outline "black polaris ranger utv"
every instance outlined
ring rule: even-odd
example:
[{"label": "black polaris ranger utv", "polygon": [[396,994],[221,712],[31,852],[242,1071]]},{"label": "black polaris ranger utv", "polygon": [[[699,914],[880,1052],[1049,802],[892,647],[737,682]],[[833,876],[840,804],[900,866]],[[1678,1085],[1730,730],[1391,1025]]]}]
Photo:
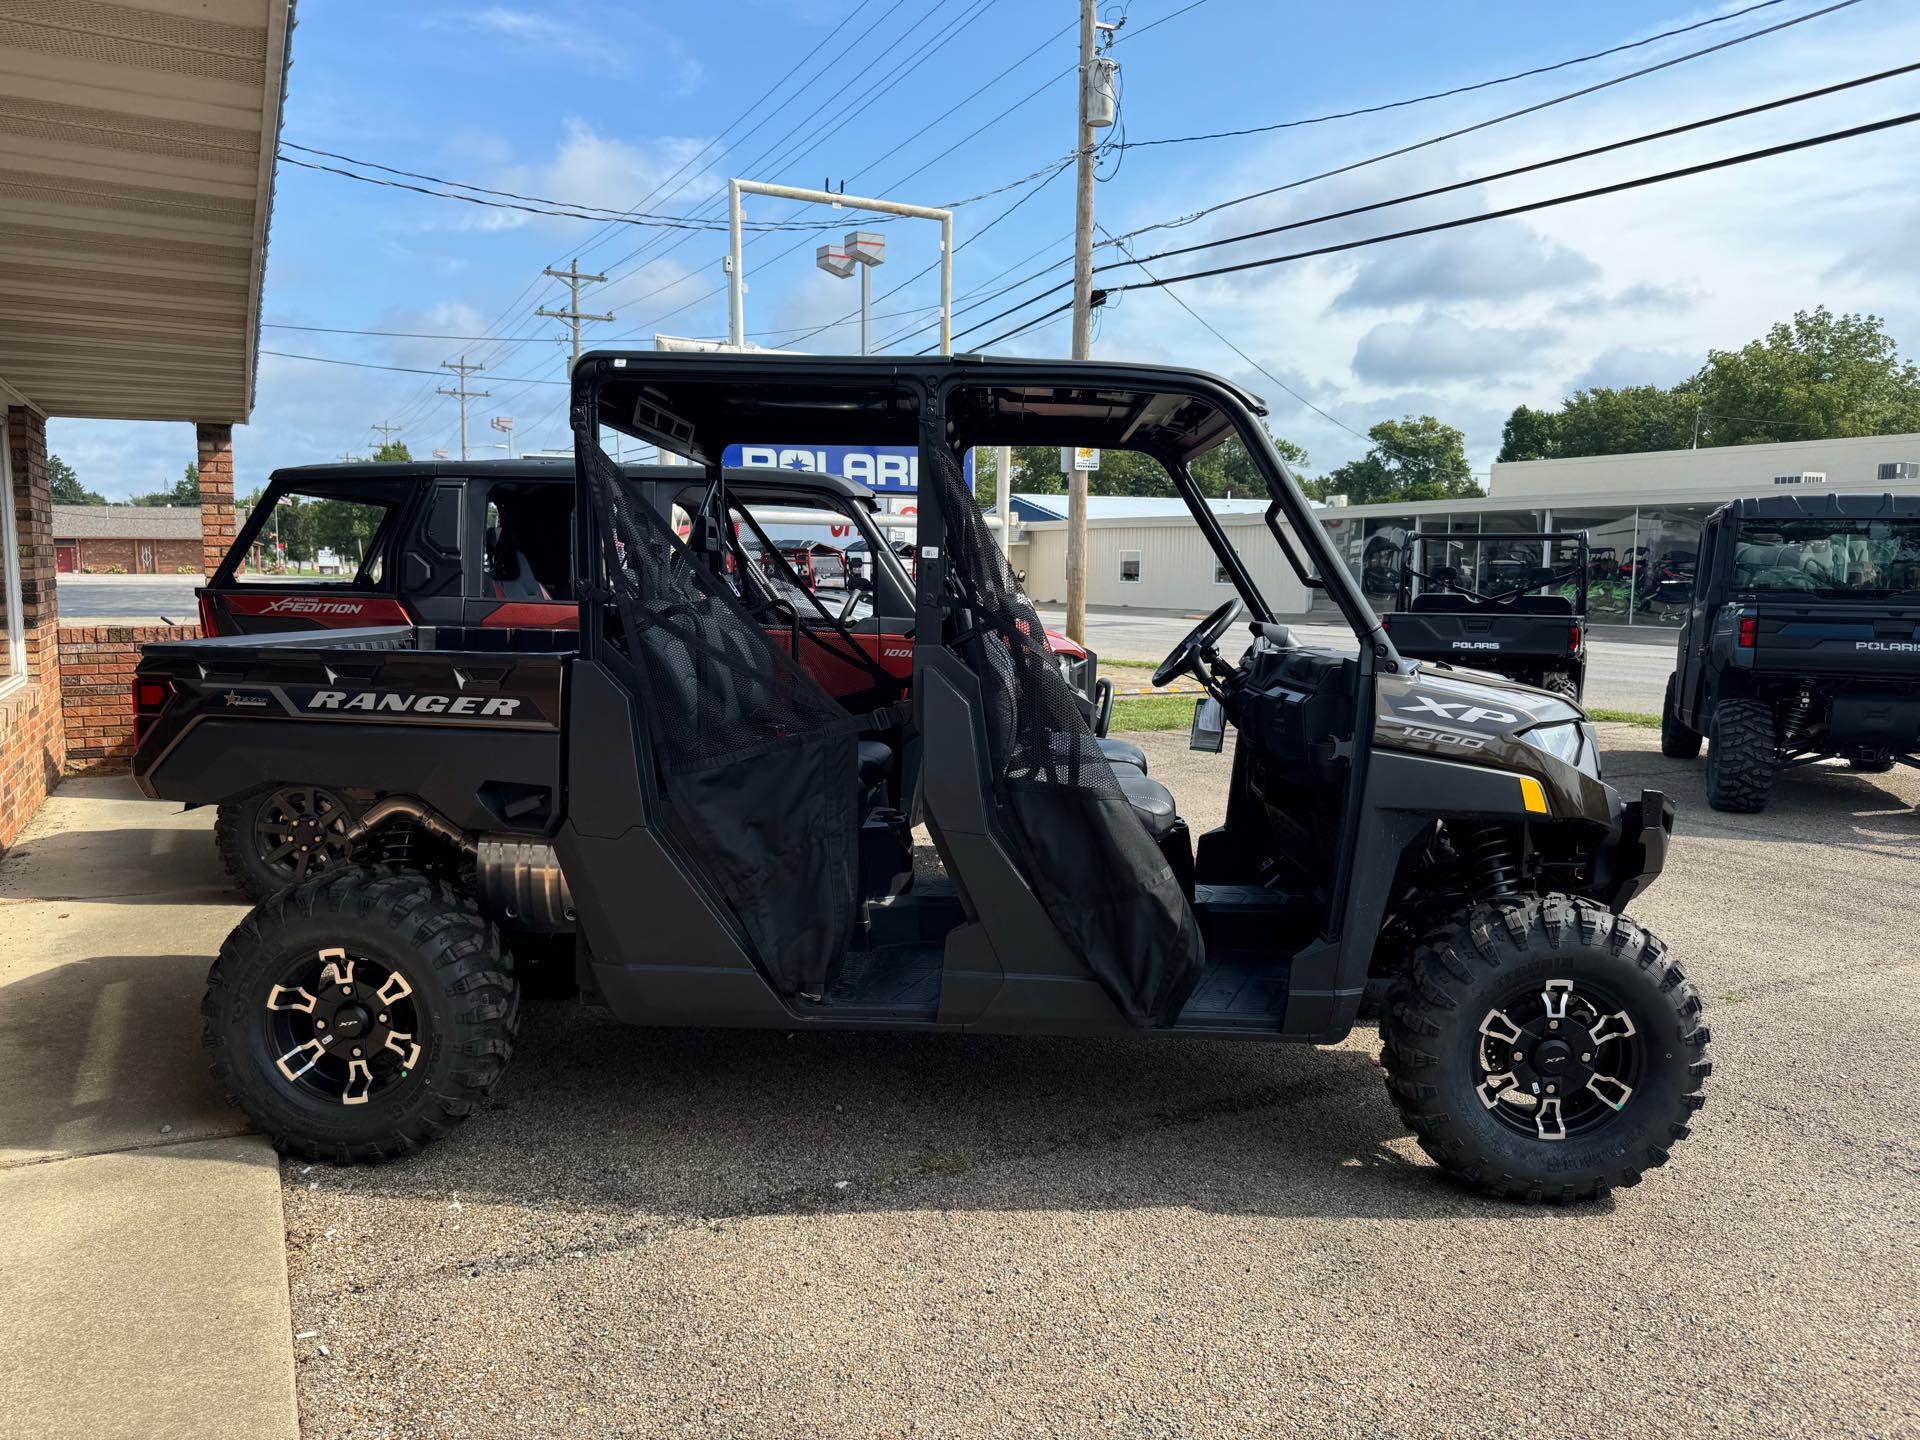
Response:
[{"label": "black polaris ranger utv", "polygon": [[[141,667],[137,780],[152,797],[218,802],[301,756],[317,780],[377,793],[352,830],[365,854],[397,823],[417,834],[400,864],[351,864],[274,896],[241,922],[211,970],[204,1014],[216,1073],[279,1146],[343,1162],[396,1156],[439,1135],[481,1100],[510,1056],[518,1011],[514,931],[573,934],[582,991],[633,1024],[1167,1036],[1333,1044],[1378,1014],[1391,1096],[1427,1151],[1451,1175],[1497,1196],[1565,1202],[1635,1182],[1687,1134],[1709,1067],[1699,999],[1661,943],[1621,913],[1663,866],[1673,810],[1656,791],[1624,800],[1602,781],[1593,732],[1578,709],[1538,691],[1425,670],[1397,655],[1265,433],[1255,398],[1197,371],[1094,362],[591,353],[573,371],[578,487],[577,649],[550,648],[552,634],[418,626],[150,646]],[[1192,841],[1173,794],[1097,741],[960,476],[967,447],[998,444],[1134,448],[1164,466],[1237,593],[1168,655],[1158,678],[1194,673],[1236,731],[1225,823]],[[926,485],[918,524],[910,699],[850,705],[825,692],[735,590],[726,445],[781,442],[917,444]],[[1296,576],[1318,574],[1360,643],[1358,656],[1300,646],[1274,615],[1197,489],[1191,463],[1231,436],[1247,446],[1271,491],[1267,530]],[[684,538],[599,446],[605,427],[688,455],[706,482]],[[939,863],[914,866],[909,807],[918,802]]]},{"label": "black polaris ranger utv", "polygon": [[[342,463],[291,467],[274,472],[221,565],[197,593],[205,635],[268,635],[397,624],[456,629],[570,632],[580,617],[573,589],[575,467],[570,460],[521,460]],[[853,646],[902,682],[911,677],[914,586],[884,536],[875,496],[864,485],[827,473],[735,469],[728,474],[729,523],[744,537],[731,582],[772,634],[837,698],[852,697],[875,684],[868,667],[847,652]],[[220,806],[214,835],[224,865],[242,892],[255,901],[349,859],[349,832],[375,796],[364,787],[323,786],[301,766],[298,751],[286,756],[287,768]],[[292,573],[279,563],[281,519],[308,509],[361,536],[361,550],[326,574]],[[684,534],[705,490],[705,475],[686,466],[627,466],[625,474],[671,524]],[[1048,631],[1048,646],[1098,734],[1105,734],[1114,688],[1098,675],[1098,656],[1061,633]],[[824,582],[797,569],[806,550],[853,539],[888,559],[856,574],[844,568]],[[826,627],[820,608],[830,609],[849,634],[844,646],[811,643]],[[571,643],[556,632],[548,644]]]},{"label": "black polaris ranger utv", "polygon": [[1720,810],[1754,813],[1764,808],[1779,770],[1842,757],[1856,770],[1884,773],[1896,763],[1920,766],[1920,496],[1826,494],[1758,497],[1731,502],[1708,517],[1701,534],[1695,583],[1663,709],[1662,751],[1671,758],[1694,758],[1707,740],[1706,785],[1709,804]]},{"label": "black polaris ranger utv", "polygon": [[1584,632],[1590,567],[1585,532],[1410,533],[1401,549],[1397,608],[1383,617],[1387,632],[1402,657],[1461,665],[1496,674],[1579,701],[1587,664]]}]

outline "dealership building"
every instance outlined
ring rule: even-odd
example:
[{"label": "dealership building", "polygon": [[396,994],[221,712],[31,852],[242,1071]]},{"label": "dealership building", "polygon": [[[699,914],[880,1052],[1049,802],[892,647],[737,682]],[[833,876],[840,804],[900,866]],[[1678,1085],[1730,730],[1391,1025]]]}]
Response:
[{"label": "dealership building", "polygon": [[[1475,499],[1363,506],[1333,501],[1317,508],[1322,526],[1362,583],[1378,575],[1379,551],[1397,552],[1409,534],[1464,535],[1501,532],[1585,531],[1591,548],[1589,613],[1597,622],[1642,626],[1675,626],[1682,614],[1648,579],[1664,574],[1690,574],[1701,524],[1714,509],[1731,499],[1762,494],[1902,491],[1920,494],[1920,433],[1494,464],[1487,493]],[[1086,599],[1090,605],[1189,612],[1208,611],[1232,593],[1227,577],[1179,499],[1089,497]],[[1265,529],[1264,502],[1238,499],[1212,502],[1218,521],[1277,614],[1331,612],[1330,602],[1296,578]],[[1044,602],[1065,601],[1066,496],[1016,493],[1012,502],[1019,524],[1013,556],[1034,599]],[[1364,586],[1377,609],[1390,609],[1394,597],[1379,582]]]}]

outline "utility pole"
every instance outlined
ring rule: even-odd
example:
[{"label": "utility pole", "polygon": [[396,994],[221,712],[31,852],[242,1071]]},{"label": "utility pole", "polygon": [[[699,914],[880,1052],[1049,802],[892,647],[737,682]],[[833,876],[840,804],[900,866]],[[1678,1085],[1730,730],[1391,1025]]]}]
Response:
[{"label": "utility pole", "polygon": [[606,275],[579,272],[577,256],[568,270],[562,271],[547,267],[542,270],[544,275],[569,282],[571,300],[567,310],[555,310],[541,307],[536,310],[537,315],[566,320],[571,323],[572,349],[572,362],[577,363],[581,354],[581,322],[586,321],[610,322],[615,318],[613,314],[591,314],[580,311],[580,288],[583,283],[605,283]]},{"label": "utility pole", "polygon": [[459,398],[461,457],[464,462],[469,459],[467,419],[467,407],[469,399],[490,398],[490,392],[468,390],[467,385],[468,374],[484,371],[485,366],[467,363],[463,354],[458,362],[441,362],[442,366],[456,372],[458,376],[457,388],[437,387],[437,393]]},{"label": "utility pole", "polygon": [[402,433],[403,427],[383,421],[372,425],[368,428],[382,433],[382,448],[392,443],[392,437],[396,434]]},{"label": "utility pole", "polygon": [[[1076,157],[1075,248],[1073,277],[1072,358],[1087,359],[1090,351],[1094,190],[1094,133],[1089,121],[1089,103],[1096,34],[1095,0],[1080,0],[1079,51],[1075,153]],[[1067,599],[1066,632],[1075,642],[1085,643],[1085,616],[1088,474],[1075,466],[1068,471],[1068,525],[1065,562]]]}]

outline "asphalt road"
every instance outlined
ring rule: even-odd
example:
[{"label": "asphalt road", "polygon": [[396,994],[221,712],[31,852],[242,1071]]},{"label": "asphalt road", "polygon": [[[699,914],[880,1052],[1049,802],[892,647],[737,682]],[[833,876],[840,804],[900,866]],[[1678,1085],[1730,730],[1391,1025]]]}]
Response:
[{"label": "asphalt road", "polygon": [[112,621],[134,624],[155,624],[163,618],[180,623],[197,623],[198,611],[193,591],[202,581],[200,576],[112,576],[69,574],[57,576],[56,596],[58,613],[61,621],[98,623]]},{"label": "asphalt road", "polygon": [[[1672,630],[1662,630],[1646,639],[1589,638],[1589,668],[1583,699],[1588,707],[1648,714],[1660,713],[1666,681],[1673,668],[1674,638]],[[1088,616],[1089,645],[1103,659],[1162,660],[1193,627],[1199,617],[1103,612]],[[1344,625],[1315,623],[1293,625],[1297,638],[1304,644],[1353,650],[1355,641]],[[1042,607],[1042,617],[1052,628],[1064,629],[1064,611]]]},{"label": "asphalt road", "polygon": [[[1888,1436],[1920,1430],[1913,1296],[1920,1279],[1916,1060],[1908,1004],[1920,972],[1911,938],[1920,772],[1868,778],[1830,767],[1788,773],[1765,815],[1729,817],[1705,809],[1698,764],[1662,760],[1649,731],[1607,726],[1609,778],[1674,793],[1682,815],[1669,870],[1633,913],[1667,940],[1706,998],[1717,1067],[1695,1135],[1639,1187],[1573,1210],[1525,1209],[1471,1198],[1442,1180],[1400,1127],[1374,1064],[1371,1033],[1330,1050],[1137,1038],[1110,1041],[630,1030],[567,1000],[530,1003],[519,1055],[495,1099],[459,1131],[415,1159],[377,1169],[284,1168],[300,1408],[307,1435],[1114,1436]],[[1218,821],[1229,758],[1189,754],[1177,733],[1143,739],[1197,829]]]}]

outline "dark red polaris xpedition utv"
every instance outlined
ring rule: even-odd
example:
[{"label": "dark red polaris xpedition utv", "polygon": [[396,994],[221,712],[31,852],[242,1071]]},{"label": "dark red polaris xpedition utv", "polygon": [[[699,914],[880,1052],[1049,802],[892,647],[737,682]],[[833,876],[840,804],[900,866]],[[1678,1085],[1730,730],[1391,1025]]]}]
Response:
[{"label": "dark red polaris xpedition utv", "polygon": [[[290,467],[274,473],[222,564],[198,594],[204,634],[264,636],[398,624],[453,631],[555,632],[543,643],[564,649],[580,615],[574,592],[575,478],[571,460],[522,459],[466,462],[374,462]],[[848,630],[848,642],[899,679],[911,675],[914,584],[889,542],[906,522],[881,513],[868,487],[832,474],[737,468],[728,472],[730,522],[744,540],[731,579],[775,637],[835,697],[851,699],[874,684],[866,666],[842,647],[811,642],[828,628],[818,611],[827,608]],[[378,795],[361,786],[322,785],[289,754],[288,768],[220,807],[216,837],[224,865],[243,892],[256,901],[348,860],[350,832]],[[327,573],[291,573],[276,558],[285,553],[284,520],[307,507],[349,520],[362,545],[358,554],[335,553]],[[683,536],[706,489],[705,475],[684,466],[625,466],[624,475]],[[1105,733],[1114,688],[1098,675],[1098,656],[1061,633],[1047,631],[1049,648],[1098,735]],[[828,561],[851,543],[862,547],[858,568]]]},{"label": "dark red polaris xpedition utv", "polygon": [[[577,644],[556,647],[552,632],[414,625],[149,647],[136,777],[153,797],[222,802],[300,757],[317,782],[379,795],[348,832],[357,861],[268,899],[237,927],[211,969],[205,1011],[213,1066],[254,1120],[285,1149],[344,1162],[405,1154],[473,1110],[509,1060],[518,1019],[516,934],[572,935],[581,990],[633,1024],[1115,1035],[1332,1044],[1378,1014],[1389,1093],[1425,1149],[1449,1175],[1500,1197],[1569,1202],[1636,1182],[1686,1135],[1709,1069],[1700,1000],[1664,946],[1621,912],[1662,869],[1673,810],[1655,791],[1625,800],[1603,782],[1592,729],[1578,708],[1536,690],[1426,670],[1398,656],[1261,427],[1256,399],[1198,371],[1093,362],[643,353],[587,355],[575,369]],[[1225,824],[1193,839],[1169,790],[1095,736],[960,476],[965,448],[998,443],[1136,448],[1162,464],[1238,593],[1169,654],[1157,678],[1199,676],[1206,709],[1236,732]],[[917,534],[910,686],[877,667],[857,704],[828,692],[780,640],[743,568],[725,447],[793,440],[918,445],[926,492]],[[1360,642],[1358,656],[1304,647],[1279,623],[1194,485],[1191,462],[1233,435],[1250,450],[1271,491],[1270,539],[1303,582],[1323,585]],[[600,447],[604,427],[682,453],[702,469],[686,535]],[[916,808],[940,863],[915,865]]]}]

